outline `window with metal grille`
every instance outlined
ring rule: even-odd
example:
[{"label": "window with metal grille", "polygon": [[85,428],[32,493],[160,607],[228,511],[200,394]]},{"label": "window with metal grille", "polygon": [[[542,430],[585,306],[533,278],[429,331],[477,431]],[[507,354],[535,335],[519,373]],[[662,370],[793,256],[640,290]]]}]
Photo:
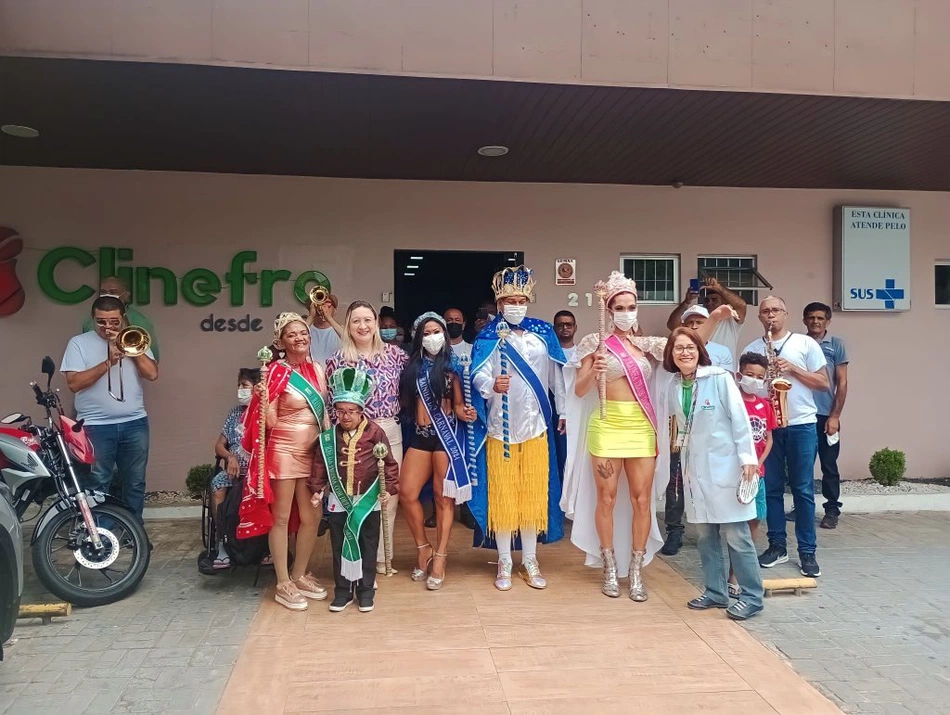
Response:
[{"label": "window with metal grille", "polygon": [[757,260],[756,256],[699,256],[698,261],[698,274],[701,279],[706,276],[715,278],[720,284],[737,294],[745,300],[747,304],[754,305],[758,303],[757,291],[762,288],[756,274]]},{"label": "window with metal grille", "polygon": [[642,304],[675,304],[679,302],[679,255],[635,255],[621,255],[621,269],[624,275],[637,281],[638,302]]}]

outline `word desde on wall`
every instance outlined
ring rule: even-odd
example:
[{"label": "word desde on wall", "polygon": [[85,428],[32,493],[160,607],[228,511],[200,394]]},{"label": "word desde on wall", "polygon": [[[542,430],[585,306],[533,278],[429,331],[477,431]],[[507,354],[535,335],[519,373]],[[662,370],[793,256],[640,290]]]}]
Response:
[{"label": "word desde on wall", "polygon": [[86,301],[98,291],[98,281],[95,287],[85,283],[75,287],[64,287],[57,281],[56,272],[61,263],[71,261],[86,269],[97,263],[99,281],[110,276],[117,276],[130,286],[133,302],[137,305],[150,305],[153,280],[159,280],[162,303],[166,305],[177,305],[180,297],[187,303],[196,306],[206,306],[215,302],[227,285],[230,306],[243,306],[245,302],[245,285],[259,284],[259,306],[272,307],[275,285],[290,282],[295,298],[306,305],[308,292],[312,285],[320,284],[330,289],[329,281],[324,273],[314,270],[303,271],[293,279],[291,271],[265,269],[255,272],[248,272],[245,267],[257,261],[257,251],[246,250],[238,252],[232,257],[228,271],[222,277],[208,268],[195,268],[188,271],[180,278],[169,268],[119,265],[133,260],[134,252],[129,248],[99,247],[97,254],[75,247],[58,247],[48,252],[40,261],[37,273],[37,281],[42,292],[52,300],[65,304],[76,304]]}]

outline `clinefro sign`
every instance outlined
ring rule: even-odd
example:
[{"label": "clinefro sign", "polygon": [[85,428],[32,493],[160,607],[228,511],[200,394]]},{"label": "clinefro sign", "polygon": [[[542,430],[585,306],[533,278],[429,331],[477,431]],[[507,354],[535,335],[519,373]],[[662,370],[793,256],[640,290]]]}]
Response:
[{"label": "clinefro sign", "polygon": [[907,311],[911,305],[910,240],[910,208],[843,206],[835,209],[835,281],[834,290],[836,307],[844,311]]}]

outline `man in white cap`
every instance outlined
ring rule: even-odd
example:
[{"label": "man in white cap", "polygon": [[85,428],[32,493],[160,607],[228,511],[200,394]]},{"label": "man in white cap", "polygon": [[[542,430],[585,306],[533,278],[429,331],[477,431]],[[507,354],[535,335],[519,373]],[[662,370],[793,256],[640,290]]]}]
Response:
[{"label": "man in white cap", "polygon": [[[735,371],[734,361],[732,353],[727,346],[709,340],[705,345],[713,366],[721,367],[731,372]],[[695,330],[709,319],[709,311],[704,307],[697,304],[691,306],[684,311],[681,320],[682,326]]]}]

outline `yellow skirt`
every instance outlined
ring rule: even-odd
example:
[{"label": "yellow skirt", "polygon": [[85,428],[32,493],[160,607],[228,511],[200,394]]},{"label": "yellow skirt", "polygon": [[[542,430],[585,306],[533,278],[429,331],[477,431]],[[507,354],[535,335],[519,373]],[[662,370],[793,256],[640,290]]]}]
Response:
[{"label": "yellow skirt", "polygon": [[635,401],[606,401],[606,419],[601,419],[599,408],[591,414],[588,424],[588,450],[592,456],[605,458],[622,458],[653,457],[656,453],[656,433],[639,403]]},{"label": "yellow skirt", "polygon": [[488,507],[488,530],[492,533],[516,532],[525,527],[534,527],[539,533],[547,531],[548,519],[548,492],[549,460],[547,432],[524,443],[510,445],[510,459],[505,461],[503,442],[492,438],[487,439]]}]

